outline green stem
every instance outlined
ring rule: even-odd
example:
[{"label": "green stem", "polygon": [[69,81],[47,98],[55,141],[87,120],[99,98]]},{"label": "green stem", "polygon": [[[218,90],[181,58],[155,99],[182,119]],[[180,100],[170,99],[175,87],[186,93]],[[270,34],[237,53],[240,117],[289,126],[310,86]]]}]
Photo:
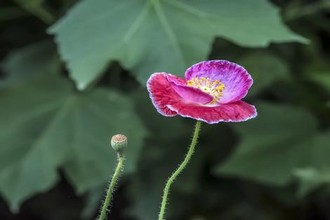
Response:
[{"label": "green stem", "polygon": [[41,3],[35,2],[31,2],[24,0],[14,0],[14,1],[28,12],[35,16],[41,20],[46,24],[52,24],[56,19],[56,17],[52,14],[45,8],[43,7]]},{"label": "green stem", "polygon": [[160,212],[159,211],[159,216],[158,220],[163,220],[167,203],[167,200],[170,188],[172,184],[176,178],[183,170],[185,168],[194,152],[195,147],[197,143],[197,141],[199,134],[201,125],[201,121],[197,121],[196,123],[194,132],[191,144],[190,145],[188,152],[185,157],[185,158],[182,163],[181,163],[177,169],[171,176],[167,181],[167,182],[164,189],[163,194]]},{"label": "green stem", "polygon": [[123,155],[119,153],[118,154],[118,163],[116,169],[112,178],[109,186],[107,192],[105,200],[102,207],[101,212],[98,218],[98,220],[105,220],[106,218],[107,213],[109,204],[112,198],[112,195],[114,191],[115,186],[118,180],[120,173],[123,169],[124,161],[125,159]]}]

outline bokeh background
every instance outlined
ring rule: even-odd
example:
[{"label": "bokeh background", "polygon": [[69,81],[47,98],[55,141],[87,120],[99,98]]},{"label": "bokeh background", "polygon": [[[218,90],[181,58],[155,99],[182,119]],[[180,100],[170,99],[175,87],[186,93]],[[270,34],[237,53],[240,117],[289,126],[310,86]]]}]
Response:
[{"label": "bokeh background", "polygon": [[129,139],[125,171],[117,187],[108,219],[123,220],[157,220],[162,190],[166,180],[183,158],[191,138],[194,122],[191,118],[166,118],[157,113],[151,103],[145,85],[146,80],[154,72],[164,71],[183,76],[185,69],[198,61],[210,59],[226,59],[243,65],[253,77],[254,84],[245,100],[255,105],[259,114],[257,118],[243,123],[221,123],[214,125],[203,124],[197,150],[189,166],[173,185],[167,212],[167,220],[323,220],[330,219],[330,48],[330,0],[325,0],[134,0],[11,0],[1,0],[0,6],[0,220],[64,220],[93,219],[97,216],[106,185],[116,165],[116,154],[110,147],[109,140],[115,133],[125,133]]}]

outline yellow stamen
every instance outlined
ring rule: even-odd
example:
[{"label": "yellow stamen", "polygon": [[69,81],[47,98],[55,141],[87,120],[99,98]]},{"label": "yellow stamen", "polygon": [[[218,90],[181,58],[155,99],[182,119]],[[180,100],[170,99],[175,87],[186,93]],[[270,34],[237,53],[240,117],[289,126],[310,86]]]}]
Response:
[{"label": "yellow stamen", "polygon": [[187,81],[187,86],[188,86],[199,89],[213,97],[213,100],[208,104],[213,104],[219,101],[222,96],[222,93],[225,88],[225,85],[221,82],[218,80],[211,80],[205,77],[201,77],[199,78],[195,77]]}]

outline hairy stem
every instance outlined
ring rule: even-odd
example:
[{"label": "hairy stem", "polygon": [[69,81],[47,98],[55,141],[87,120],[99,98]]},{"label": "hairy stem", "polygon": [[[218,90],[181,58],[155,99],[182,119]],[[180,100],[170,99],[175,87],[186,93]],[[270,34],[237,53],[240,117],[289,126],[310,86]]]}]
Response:
[{"label": "hairy stem", "polygon": [[108,188],[104,203],[103,204],[100,215],[99,214],[98,220],[105,220],[106,218],[107,213],[109,204],[112,198],[112,196],[113,192],[121,172],[123,169],[124,161],[125,159],[123,155],[119,153],[118,154],[118,163],[115,171]]},{"label": "hairy stem", "polygon": [[193,155],[199,134],[201,125],[201,121],[197,121],[196,123],[194,132],[191,144],[190,145],[188,152],[182,162],[176,170],[170,177],[167,181],[167,182],[164,189],[163,194],[161,205],[161,210],[160,208],[159,216],[158,220],[162,220],[164,219],[165,211],[167,203],[169,191],[172,184],[176,178],[184,169],[188,163],[191,158],[192,154]]}]

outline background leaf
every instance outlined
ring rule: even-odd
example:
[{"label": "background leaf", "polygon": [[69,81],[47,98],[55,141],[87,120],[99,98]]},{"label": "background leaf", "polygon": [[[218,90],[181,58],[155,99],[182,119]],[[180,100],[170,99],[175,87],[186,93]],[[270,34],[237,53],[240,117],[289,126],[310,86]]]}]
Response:
[{"label": "background leaf", "polygon": [[244,46],[265,46],[272,42],[295,41],[305,42],[304,38],[292,33],[281,23],[277,9],[266,1],[262,0],[247,1],[243,0],[228,1],[210,0],[206,4],[202,1],[144,0],[125,2],[113,0],[86,0],[79,3],[63,18],[50,28],[50,33],[55,34],[61,56],[66,63],[71,75],[79,89],[84,89],[104,71],[109,61],[118,60],[126,68],[133,71],[138,80],[143,84],[152,72],[163,71],[182,74],[187,67],[196,62],[205,59],[210,50],[210,45],[216,36],[220,36]]},{"label": "background leaf", "polygon": [[298,169],[293,172],[295,176],[296,176],[301,180],[299,188],[298,195],[302,197],[314,190],[321,185],[329,184],[330,182],[329,170],[328,169],[322,170],[317,170],[313,168],[305,168],[301,169]]},{"label": "background leaf", "polygon": [[249,92],[249,96],[256,95],[262,93],[264,89],[268,88],[276,82],[280,80],[284,80],[289,78],[288,69],[284,62],[273,54],[265,52],[257,52],[246,55],[238,61],[242,66],[244,66],[252,76],[254,83],[252,87]]},{"label": "background leaf", "polygon": [[0,96],[0,104],[7,107],[0,110],[1,128],[2,132],[0,138],[1,153],[0,188],[1,192],[10,203],[13,210],[17,209],[22,200],[36,193],[47,190],[55,184],[58,179],[57,169],[61,167],[78,192],[82,193],[91,188],[104,184],[108,179],[112,169],[116,162],[116,154],[109,145],[109,139],[113,134],[120,133],[126,134],[130,141],[130,146],[127,150],[127,157],[126,172],[133,172],[142,140],[146,133],[140,120],[131,112],[133,106],[128,98],[114,91],[100,89],[84,94],[74,93],[66,82],[59,78],[50,77],[7,91]]},{"label": "background leaf", "polygon": [[5,87],[11,86],[15,86],[18,84],[35,79],[41,76],[50,75],[54,75],[58,73],[61,66],[58,57],[54,51],[54,45],[50,42],[42,42],[33,44],[17,50],[11,52],[1,63],[1,68],[6,74],[5,79],[0,82],[0,88]]},{"label": "background leaf", "polygon": [[[330,166],[327,156],[330,150],[326,145],[330,137],[329,133],[321,133],[317,132],[315,119],[309,114],[300,109],[284,106],[260,103],[257,107],[259,114],[256,119],[233,127],[241,135],[242,140],[234,153],[224,164],[220,164],[215,168],[215,172],[219,175],[223,174],[242,177],[264,182],[268,184],[277,184],[281,185],[286,184],[293,180],[296,175],[300,176],[302,181],[309,180],[307,175],[303,175],[301,170],[306,169],[314,169],[317,175],[319,171],[324,173],[324,169],[329,170]],[[317,183],[327,181],[327,178],[318,178],[318,180],[314,179]],[[298,122],[303,120],[303,124]]]},{"label": "background leaf", "polygon": [[319,85],[323,88],[329,93],[330,93],[330,74],[329,72],[325,72],[323,73],[314,73],[308,77],[310,78],[310,79]]}]

